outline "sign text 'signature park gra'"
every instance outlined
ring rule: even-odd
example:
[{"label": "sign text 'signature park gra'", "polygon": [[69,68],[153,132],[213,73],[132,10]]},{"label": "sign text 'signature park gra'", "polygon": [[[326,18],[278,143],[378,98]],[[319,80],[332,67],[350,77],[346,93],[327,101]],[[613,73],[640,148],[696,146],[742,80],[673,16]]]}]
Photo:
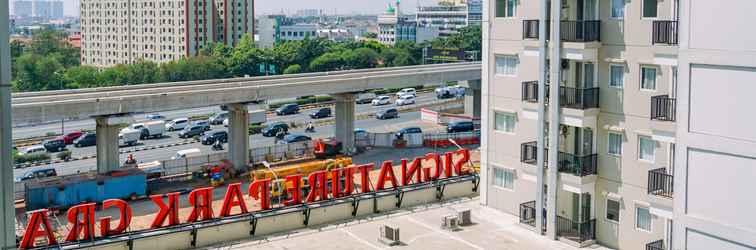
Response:
[{"label": "sign text 'signature park gra'", "polygon": [[[385,190],[387,182],[391,182],[391,188],[463,175],[470,174],[471,168],[462,168],[470,159],[470,152],[466,149],[460,149],[453,152],[447,152],[442,156],[436,153],[430,153],[422,157],[415,158],[411,162],[405,159],[401,159],[401,181],[397,180],[391,161],[382,162],[377,184],[371,189],[369,175],[375,164],[353,165],[341,169],[316,171],[310,174],[307,179],[311,186],[303,202],[301,195],[301,185],[302,175],[291,175],[284,178],[285,185],[284,196],[290,198],[281,202],[283,206],[292,206],[300,204],[339,198],[359,193],[367,193]],[[250,213],[246,206],[240,183],[228,184],[223,200],[221,211],[215,216],[212,207],[212,187],[196,188],[188,194],[188,202],[193,208],[184,223],[191,223],[232,216],[232,208],[238,207],[241,215]],[[95,240],[95,203],[85,203],[68,208],[67,215],[69,231],[64,241]],[[23,249],[34,248],[36,239],[42,237],[47,238],[47,246],[58,244],[48,218],[48,208],[28,212],[28,223],[18,248]],[[179,192],[173,193],[152,195],[149,197],[158,208],[151,225],[153,229],[179,225]],[[120,221],[115,228],[111,228],[111,216],[98,218],[100,235],[105,237],[123,234],[130,225],[132,212],[128,202],[120,199],[110,199],[104,201],[101,206],[102,210],[112,207],[119,209]],[[260,211],[271,210],[271,179],[254,180],[247,188],[247,196],[260,202]],[[360,174],[360,191],[354,189],[356,171]],[[423,167],[421,163],[424,160],[436,162],[432,167]],[[329,174],[331,178],[330,196],[327,187]],[[340,187],[340,180],[344,178],[344,187]]]}]

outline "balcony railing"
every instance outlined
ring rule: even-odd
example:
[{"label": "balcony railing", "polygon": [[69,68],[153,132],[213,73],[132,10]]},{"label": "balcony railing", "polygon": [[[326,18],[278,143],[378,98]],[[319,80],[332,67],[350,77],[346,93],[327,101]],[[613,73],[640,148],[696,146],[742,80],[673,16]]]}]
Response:
[{"label": "balcony railing", "polygon": [[578,242],[582,242],[596,239],[595,236],[596,228],[595,219],[593,219],[581,222],[577,222],[561,216],[557,216],[557,235]]},{"label": "balcony railing", "polygon": [[666,168],[660,168],[658,169],[650,170],[648,173],[648,193],[651,194],[667,198],[673,198],[673,175],[667,174]]},{"label": "balcony railing", "polygon": [[[601,22],[597,20],[593,21],[560,21],[560,30],[561,40],[565,42],[589,42],[600,41],[600,26]],[[530,20],[523,20],[523,39],[539,39],[539,20],[532,19]],[[550,25],[546,24],[546,28],[547,40],[550,36]]]},{"label": "balcony railing", "polygon": [[[563,152],[559,152],[558,159],[558,172],[569,173],[580,177],[597,174],[597,154],[593,154],[581,156]],[[529,142],[521,144],[521,162],[528,164],[535,165],[537,161],[537,146],[536,142]],[[548,149],[544,149],[544,159],[545,161],[544,166],[546,166],[548,162]]]},{"label": "balcony railing", "polygon": [[[599,88],[577,88],[562,86],[560,86],[560,106],[562,107],[576,109],[582,109],[599,108]],[[535,81],[522,82],[522,100],[529,102],[538,102],[538,82]],[[546,96],[549,97],[549,85],[546,85]],[[548,99],[546,101],[548,104]]]},{"label": "balcony railing", "polygon": [[653,21],[652,44],[657,44],[678,45],[678,21]]},{"label": "balcony railing", "polygon": [[651,99],[651,120],[668,121],[676,121],[676,98],[670,98],[668,95],[652,96]]},{"label": "balcony railing", "polygon": [[646,245],[646,250],[664,250],[664,241],[662,240],[659,240],[651,242],[647,244]]},{"label": "balcony railing", "polygon": [[[536,222],[536,206],[535,201],[531,201],[520,204],[520,223],[528,225],[535,228]],[[546,228],[546,224],[545,213],[543,216],[541,231],[545,232]]]}]

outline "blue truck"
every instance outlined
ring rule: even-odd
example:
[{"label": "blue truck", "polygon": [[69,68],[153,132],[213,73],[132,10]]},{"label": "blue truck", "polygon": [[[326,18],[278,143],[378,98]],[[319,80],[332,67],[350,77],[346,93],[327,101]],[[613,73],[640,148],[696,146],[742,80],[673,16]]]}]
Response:
[{"label": "blue truck", "polygon": [[44,208],[53,209],[66,209],[72,206],[88,202],[93,202],[100,203],[105,200],[110,199],[134,199],[145,196],[147,192],[146,174],[142,171],[138,169],[125,169],[112,172],[106,175],[83,174],[71,175],[63,177],[55,177],[42,179],[26,183],[25,202],[26,210],[30,211]]}]

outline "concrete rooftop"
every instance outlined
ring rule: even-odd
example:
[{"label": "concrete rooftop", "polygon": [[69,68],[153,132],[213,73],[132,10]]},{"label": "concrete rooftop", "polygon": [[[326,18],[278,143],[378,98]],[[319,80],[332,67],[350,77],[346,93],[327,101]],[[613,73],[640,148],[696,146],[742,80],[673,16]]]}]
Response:
[{"label": "concrete rooftop", "polygon": [[[548,240],[518,223],[519,219],[515,216],[479,205],[479,200],[475,198],[443,203],[429,204],[425,206],[399,210],[394,212],[342,223],[304,229],[243,242],[231,242],[205,249],[327,249],[331,250],[342,249],[431,249],[435,250],[454,249],[550,249],[559,250],[578,249],[563,242]],[[473,225],[467,226],[453,232],[444,230],[440,226],[443,216],[451,214],[457,208],[471,208]],[[379,228],[385,224],[400,226],[401,245],[391,247],[378,242]],[[606,249],[595,244],[584,249]]]}]

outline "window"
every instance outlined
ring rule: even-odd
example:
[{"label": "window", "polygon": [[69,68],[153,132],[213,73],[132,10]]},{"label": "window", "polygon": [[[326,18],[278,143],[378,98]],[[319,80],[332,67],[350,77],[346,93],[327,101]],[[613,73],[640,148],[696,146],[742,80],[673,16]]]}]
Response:
[{"label": "window", "polygon": [[657,0],[643,0],[643,13],[642,17],[647,18],[656,18],[658,9]]},{"label": "window", "polygon": [[639,139],[639,159],[645,161],[654,162],[655,158],[655,148],[656,144],[654,140],[647,136],[640,136]]},{"label": "window", "polygon": [[494,129],[497,131],[502,132],[513,133],[514,131],[515,115],[511,113],[507,113],[495,112],[495,122]]},{"label": "window", "polygon": [[518,69],[519,60],[517,56],[495,56],[496,67],[495,72],[497,75],[512,76],[516,76]]},{"label": "window", "polygon": [[641,89],[646,90],[655,90],[656,88],[656,83],[657,69],[653,67],[643,66],[641,68]]},{"label": "window", "polygon": [[608,154],[612,155],[619,156],[622,154],[622,134],[613,132],[609,132],[608,135]]},{"label": "window", "polygon": [[494,172],[493,185],[499,187],[507,189],[511,189],[510,190],[514,188],[514,176],[515,174],[513,170],[498,168],[493,168]]},{"label": "window", "polygon": [[613,222],[619,222],[620,210],[620,204],[618,200],[611,199],[607,199],[606,206],[606,219]]},{"label": "window", "polygon": [[625,4],[625,0],[611,0],[611,18],[622,19],[623,19],[624,15]]},{"label": "window", "polygon": [[622,88],[624,84],[624,66],[620,65],[610,65],[610,79],[609,86],[611,87]]},{"label": "window", "polygon": [[495,0],[496,7],[495,5],[496,18],[497,17],[513,17],[515,16],[516,4],[516,0]]},{"label": "window", "polygon": [[638,206],[640,207],[636,207],[636,229],[642,230],[644,231],[651,232],[652,228],[652,220],[650,212],[648,207],[644,207]]}]

